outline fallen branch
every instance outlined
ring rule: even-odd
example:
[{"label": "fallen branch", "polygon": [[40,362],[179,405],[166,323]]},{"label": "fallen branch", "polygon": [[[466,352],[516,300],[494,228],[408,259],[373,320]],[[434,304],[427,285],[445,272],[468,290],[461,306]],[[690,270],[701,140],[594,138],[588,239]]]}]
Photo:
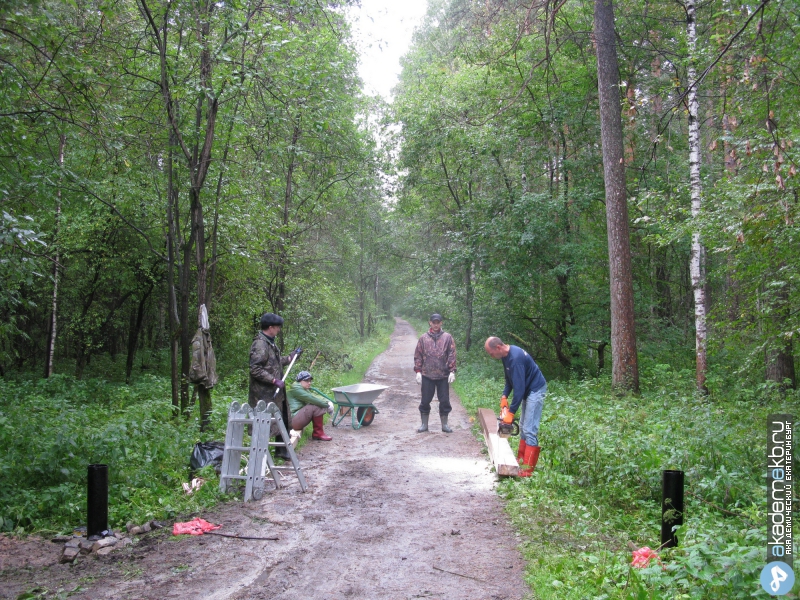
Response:
[{"label": "fallen branch", "polygon": [[247,536],[233,535],[215,532],[207,532],[203,535],[212,535],[234,539],[253,540],[276,541],[280,539],[279,537],[259,537]]},{"label": "fallen branch", "polygon": [[484,583],[486,583],[485,580],[455,572],[449,571],[433,565],[433,569],[450,574],[470,579]]},{"label": "fallen branch", "polygon": [[508,335],[510,336],[518,342],[523,345],[529,348],[532,348],[533,346],[531,343],[525,340],[519,336],[509,331],[507,331]]}]

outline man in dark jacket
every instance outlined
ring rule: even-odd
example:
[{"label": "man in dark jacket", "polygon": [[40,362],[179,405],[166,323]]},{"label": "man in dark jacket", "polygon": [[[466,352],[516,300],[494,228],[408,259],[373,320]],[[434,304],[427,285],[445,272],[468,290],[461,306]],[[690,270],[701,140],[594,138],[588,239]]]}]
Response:
[{"label": "man in dark jacket", "polygon": [[[254,338],[250,351],[250,366],[249,395],[248,402],[254,409],[260,399],[267,403],[273,402],[280,408],[283,421],[287,431],[290,427],[290,420],[284,391],[285,385],[283,378],[283,366],[288,365],[294,356],[303,351],[299,348],[285,357],[281,357],[281,353],[275,342],[275,338],[281,330],[283,323],[283,318],[273,313],[266,313],[261,316],[260,322],[261,330]],[[290,458],[285,447],[276,447],[276,456],[285,459]]]},{"label": "man in dark jacket", "polygon": [[[520,441],[517,459],[520,463],[519,477],[530,477],[537,463],[540,451],[538,443],[538,434],[544,399],[547,389],[546,381],[537,364],[526,351],[516,346],[504,344],[499,337],[489,337],[485,343],[485,350],[492,358],[502,360],[505,377],[505,386],[501,399],[501,417],[504,423],[511,424],[515,415],[521,407],[523,411],[520,421],[521,429]],[[513,389],[512,402],[510,406],[507,398]]]},{"label": "man in dark jacket", "polygon": [[429,323],[430,330],[421,336],[415,349],[414,362],[414,369],[417,383],[421,385],[421,403],[419,407],[422,423],[417,432],[423,432],[428,431],[428,422],[433,396],[435,391],[439,404],[439,410],[442,431],[451,434],[452,430],[448,425],[448,416],[452,409],[449,398],[449,384],[454,381],[456,369],[456,350],[454,340],[450,334],[442,330],[442,318],[440,314],[435,313],[430,316]]}]

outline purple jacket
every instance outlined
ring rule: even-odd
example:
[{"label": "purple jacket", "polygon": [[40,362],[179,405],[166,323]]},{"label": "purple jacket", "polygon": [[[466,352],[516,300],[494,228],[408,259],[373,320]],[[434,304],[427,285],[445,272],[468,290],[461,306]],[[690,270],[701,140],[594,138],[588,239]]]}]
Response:
[{"label": "purple jacket", "polygon": [[429,379],[443,379],[448,377],[449,373],[456,371],[456,350],[454,340],[450,334],[441,330],[436,334],[429,331],[420,337],[414,355],[414,372],[420,372]]}]

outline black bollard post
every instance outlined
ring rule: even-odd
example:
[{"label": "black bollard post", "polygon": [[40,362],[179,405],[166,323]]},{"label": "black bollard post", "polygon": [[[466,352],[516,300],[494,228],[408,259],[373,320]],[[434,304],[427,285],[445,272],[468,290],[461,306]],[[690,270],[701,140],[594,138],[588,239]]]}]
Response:
[{"label": "black bollard post", "polygon": [[90,464],[88,468],[87,507],[87,536],[97,535],[101,535],[101,532],[108,530],[108,466],[104,464]]},{"label": "black bollard post", "polygon": [[661,548],[667,548],[677,546],[679,541],[673,531],[674,526],[683,524],[684,500],[684,472],[676,470],[663,470],[662,475],[662,513],[661,536]]}]

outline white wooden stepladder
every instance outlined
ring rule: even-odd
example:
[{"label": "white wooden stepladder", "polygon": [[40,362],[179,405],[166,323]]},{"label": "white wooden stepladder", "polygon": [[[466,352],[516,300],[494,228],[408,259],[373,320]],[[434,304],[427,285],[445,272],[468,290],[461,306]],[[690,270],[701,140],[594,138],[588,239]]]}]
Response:
[{"label": "white wooden stepladder", "polygon": [[[280,409],[272,402],[267,404],[262,399],[254,409],[248,404],[231,403],[228,414],[228,420],[220,479],[220,488],[224,493],[229,490],[233,480],[246,480],[244,501],[259,500],[263,495],[266,485],[267,471],[274,481],[276,489],[281,487],[281,472],[293,469],[297,476],[303,492],[307,491],[307,484],[289,436],[281,417]],[[269,451],[269,446],[286,447],[292,466],[276,466]],[[242,453],[249,453],[246,476],[239,474]],[[252,427],[251,446],[243,446],[244,431],[248,425]],[[277,427],[280,441],[270,442],[270,433],[274,423]]]}]

